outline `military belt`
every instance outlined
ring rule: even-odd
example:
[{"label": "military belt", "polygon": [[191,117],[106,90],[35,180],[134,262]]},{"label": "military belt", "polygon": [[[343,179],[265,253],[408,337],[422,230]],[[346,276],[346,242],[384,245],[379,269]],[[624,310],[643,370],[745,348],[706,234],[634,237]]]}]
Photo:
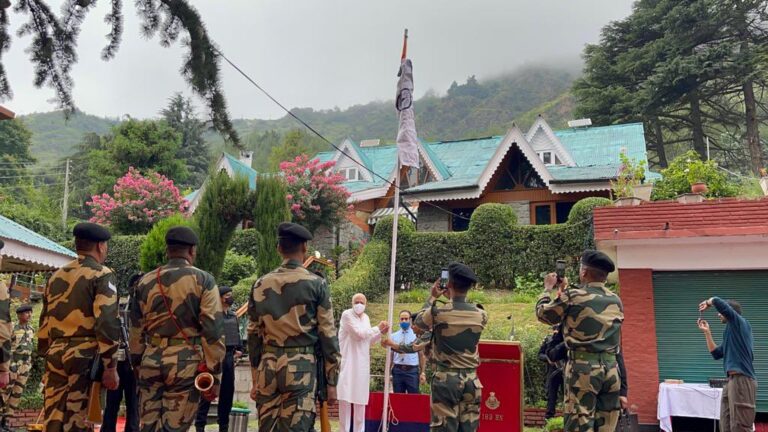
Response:
[{"label": "military belt", "polygon": [[[162,347],[186,345],[188,341],[183,338],[170,338],[154,336],[149,339],[149,342],[153,345],[158,347]],[[189,337],[189,343],[193,345],[201,345],[201,337]]]},{"label": "military belt", "polygon": [[598,353],[583,351],[572,351],[568,350],[568,358],[572,360],[595,361],[616,361],[616,354],[609,352],[596,352]]},{"label": "military belt", "polygon": [[476,372],[476,368],[455,368],[449,367],[439,364],[438,363],[435,367],[436,370],[442,372],[458,372],[471,373]]},{"label": "military belt", "polygon": [[312,345],[310,346],[288,347],[282,347],[270,345],[264,345],[262,348],[262,352],[266,353],[281,354],[314,354],[316,348]]}]

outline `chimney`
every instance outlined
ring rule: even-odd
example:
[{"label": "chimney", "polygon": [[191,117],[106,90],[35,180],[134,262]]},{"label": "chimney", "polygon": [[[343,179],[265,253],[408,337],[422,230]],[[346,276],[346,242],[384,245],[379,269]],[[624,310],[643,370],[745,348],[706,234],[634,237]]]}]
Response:
[{"label": "chimney", "polygon": [[381,140],[377,139],[368,139],[366,140],[362,140],[360,143],[360,147],[375,147],[379,145]]},{"label": "chimney", "polygon": [[588,127],[592,125],[591,119],[587,118],[583,118],[585,119],[580,119],[572,120],[567,123],[569,128],[580,128],[584,127],[584,128]]},{"label": "chimney", "polygon": [[241,150],[240,153],[239,161],[248,166],[252,168],[253,156],[254,151],[247,151]]}]

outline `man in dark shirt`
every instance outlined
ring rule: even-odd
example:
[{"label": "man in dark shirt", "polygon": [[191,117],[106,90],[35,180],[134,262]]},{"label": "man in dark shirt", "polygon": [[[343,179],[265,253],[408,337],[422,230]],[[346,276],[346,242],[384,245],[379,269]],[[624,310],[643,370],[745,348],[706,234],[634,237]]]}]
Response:
[{"label": "man in dark shirt", "polygon": [[741,316],[741,307],[739,303],[733,300],[723,300],[718,297],[713,297],[699,304],[699,311],[702,312],[711,306],[715,307],[721,320],[726,325],[722,344],[718,346],[713,340],[709,324],[703,319],[698,319],[698,325],[706,337],[708,349],[715,360],[723,359],[724,367],[728,380],[722,392],[720,426],[721,432],[744,432],[751,431],[755,416],[756,390],[756,382],[753,364],[753,336],[750,323]]},{"label": "man in dark shirt", "polygon": [[563,342],[563,337],[559,326],[552,326],[552,333],[545,338],[540,348],[538,356],[539,360],[546,363],[545,376],[545,384],[547,400],[547,407],[545,415],[545,420],[555,416],[559,395],[563,386],[563,370],[564,360],[551,359],[548,355],[549,351],[556,347]]}]

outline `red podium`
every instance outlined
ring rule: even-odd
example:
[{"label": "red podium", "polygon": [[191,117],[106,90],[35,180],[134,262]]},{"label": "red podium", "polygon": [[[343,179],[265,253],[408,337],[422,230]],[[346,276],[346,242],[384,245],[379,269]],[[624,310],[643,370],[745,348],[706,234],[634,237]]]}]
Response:
[{"label": "red podium", "polygon": [[479,352],[481,364],[478,370],[478,375],[483,387],[480,411],[480,423],[479,430],[483,432],[523,432],[523,377],[524,357],[522,347],[519,342],[505,341],[481,341],[479,345]]}]

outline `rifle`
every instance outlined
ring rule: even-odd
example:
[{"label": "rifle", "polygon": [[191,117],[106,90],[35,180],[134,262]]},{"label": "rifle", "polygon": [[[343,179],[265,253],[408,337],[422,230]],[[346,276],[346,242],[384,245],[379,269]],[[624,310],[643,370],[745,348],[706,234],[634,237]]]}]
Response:
[{"label": "rifle", "polygon": [[317,369],[317,381],[316,400],[319,401],[320,407],[320,416],[321,432],[331,432],[328,407],[327,381],[325,375],[324,365],[325,361],[318,341],[315,345],[315,353]]},{"label": "rifle", "polygon": [[102,361],[97,349],[94,355],[94,359],[92,363],[89,376],[91,381],[92,381],[89,396],[87,408],[87,420],[92,423],[97,424],[101,424],[103,420],[101,402],[101,381],[104,370]]}]

